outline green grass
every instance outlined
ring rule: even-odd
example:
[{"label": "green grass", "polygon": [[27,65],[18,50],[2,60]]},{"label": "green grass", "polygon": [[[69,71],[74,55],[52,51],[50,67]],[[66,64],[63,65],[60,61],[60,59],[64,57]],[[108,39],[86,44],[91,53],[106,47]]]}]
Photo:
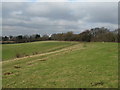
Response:
[{"label": "green grass", "polygon": [[[100,43],[94,42],[96,43],[86,43],[84,47],[84,43],[80,43],[72,46],[69,43],[69,47],[66,47],[66,49],[67,50],[54,53],[47,55],[39,56],[12,61],[3,61],[3,88],[117,88],[118,86],[118,52],[117,43]],[[21,68],[15,68],[15,66],[19,66]],[[68,48],[70,47],[75,47],[73,48]],[[45,61],[40,61],[43,59]],[[51,43],[53,42],[48,42]]]},{"label": "green grass", "polygon": [[50,41],[43,42],[45,41],[41,41],[39,42],[26,43],[18,44],[3,44],[2,47],[2,54],[3,52],[2,59],[5,60],[12,59],[17,57],[18,54],[20,56],[18,57],[28,56],[29,55],[41,53],[48,52],[60,49],[66,47],[70,45],[73,45],[77,43],[69,42],[60,42],[54,41],[48,42]]}]

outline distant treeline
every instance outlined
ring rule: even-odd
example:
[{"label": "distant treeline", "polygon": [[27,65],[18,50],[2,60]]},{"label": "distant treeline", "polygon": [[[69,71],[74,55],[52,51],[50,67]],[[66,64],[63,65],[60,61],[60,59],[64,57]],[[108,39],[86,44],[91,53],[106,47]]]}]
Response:
[{"label": "distant treeline", "polygon": [[109,29],[102,27],[100,28],[95,28],[88,30],[86,30],[78,34],[74,34],[73,32],[62,33],[52,34],[51,36],[45,35],[42,36],[38,34],[32,35],[27,35],[11,36],[6,36],[2,37],[2,41],[3,45],[5,43],[23,43],[27,42],[42,41],[52,40],[63,41],[75,41],[90,42],[119,42],[120,40],[120,34],[118,33],[120,30],[120,29],[117,29],[113,31],[110,31]]}]

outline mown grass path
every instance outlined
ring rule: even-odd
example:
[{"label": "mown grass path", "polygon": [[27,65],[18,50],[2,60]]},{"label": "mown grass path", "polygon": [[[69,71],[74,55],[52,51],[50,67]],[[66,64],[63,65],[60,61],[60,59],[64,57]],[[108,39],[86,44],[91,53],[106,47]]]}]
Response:
[{"label": "mown grass path", "polygon": [[13,44],[3,44],[2,47],[2,51],[3,55],[2,56],[2,60],[5,61],[10,59],[14,59],[18,57],[19,57],[19,58],[33,55],[37,54],[41,54],[43,53],[55,51],[69,46],[77,44],[79,42],[68,42],[60,41],[62,42],[58,41],[49,41],[43,42],[45,41],[42,41],[38,42],[25,43]]},{"label": "mown grass path", "polygon": [[53,51],[48,52],[40,54],[33,55],[27,56],[22,57],[9,60],[5,61],[2,61],[2,63],[11,62],[12,61],[19,60],[23,60],[23,59],[35,57],[47,55],[57,53],[64,52],[68,52],[69,51],[78,49],[78,46],[82,44],[78,44],[76,45],[69,46],[65,48],[64,47],[60,49]]}]

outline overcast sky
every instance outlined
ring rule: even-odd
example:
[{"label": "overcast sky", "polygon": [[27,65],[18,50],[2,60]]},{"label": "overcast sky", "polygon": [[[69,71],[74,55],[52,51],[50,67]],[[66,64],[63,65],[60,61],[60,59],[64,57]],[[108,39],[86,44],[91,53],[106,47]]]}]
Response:
[{"label": "overcast sky", "polygon": [[39,34],[43,35],[44,34],[48,34],[59,33],[63,32],[72,31],[75,33],[79,33],[83,31],[84,30],[93,28],[98,27],[106,27],[112,30],[116,29],[118,26],[118,3],[116,2],[72,2],[35,2],[38,0],[30,0],[33,2],[7,2],[9,0],[5,0],[7,1],[5,2],[3,2],[2,13],[2,25],[3,35],[18,35],[22,34],[23,35]]}]

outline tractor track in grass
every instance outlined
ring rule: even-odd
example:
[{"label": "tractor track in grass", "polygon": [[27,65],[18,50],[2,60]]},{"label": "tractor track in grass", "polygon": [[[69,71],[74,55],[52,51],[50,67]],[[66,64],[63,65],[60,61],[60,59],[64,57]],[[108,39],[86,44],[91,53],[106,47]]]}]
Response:
[{"label": "tractor track in grass", "polygon": [[[59,50],[48,52],[40,54],[32,55],[19,58],[17,58],[10,60],[0,62],[0,63],[4,63],[14,61],[20,60],[24,59],[29,58],[40,56],[43,56],[56,53],[59,54],[57,53],[63,52],[61,53],[66,52],[75,50],[79,50],[79,49],[83,48],[82,45],[82,43],[81,43],[79,44],[78,44],[66,47]],[[41,59],[36,59],[39,60]],[[81,48],[80,47],[81,45]]]},{"label": "tractor track in grass", "polygon": [[37,59],[32,61],[27,62],[28,64],[31,63],[39,61],[44,61],[48,60],[48,59],[53,57],[57,55],[68,53],[76,50],[82,49],[84,48],[79,48],[80,46],[79,45],[75,45],[75,46],[67,48],[66,51],[64,48],[64,53],[62,50],[58,52],[56,52],[56,53],[51,55],[44,58]]}]

